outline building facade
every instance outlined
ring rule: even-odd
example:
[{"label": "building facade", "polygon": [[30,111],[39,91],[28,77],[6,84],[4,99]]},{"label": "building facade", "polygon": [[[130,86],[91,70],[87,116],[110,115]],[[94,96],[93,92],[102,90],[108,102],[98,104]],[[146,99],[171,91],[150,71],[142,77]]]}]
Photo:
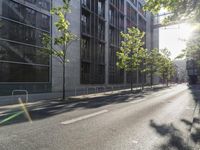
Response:
[{"label": "building facade", "polygon": [[41,40],[43,33],[51,34],[51,17],[49,11],[51,7],[51,3],[50,0],[0,0],[0,95],[11,94],[12,89],[26,89],[34,93],[41,92],[47,92],[51,91],[51,60],[49,56],[44,54],[41,52],[42,44],[42,40]]},{"label": "building facade", "polygon": [[[121,40],[120,32],[126,32],[127,28],[134,26],[145,32],[145,48],[150,49],[156,47],[155,38],[158,38],[153,29],[153,17],[151,13],[147,12],[143,12],[142,7],[144,4],[144,0],[71,0],[71,13],[67,16],[71,25],[70,30],[80,38],[78,40],[72,43],[67,52],[67,56],[70,62],[66,66],[67,73],[66,74],[67,89],[81,88],[93,86],[102,86],[113,85],[128,84],[130,80],[130,75],[117,67],[116,64],[117,60],[116,53],[119,49]],[[10,94],[13,89],[27,89],[30,93],[47,92],[52,92],[61,91],[62,87],[62,68],[57,59],[42,53],[42,37],[43,33],[48,34],[55,38],[58,34],[53,24],[56,20],[56,17],[50,15],[49,10],[53,7],[62,5],[62,0],[0,0],[0,95]],[[137,75],[140,77],[139,73],[135,72],[134,76],[135,84]]]}]

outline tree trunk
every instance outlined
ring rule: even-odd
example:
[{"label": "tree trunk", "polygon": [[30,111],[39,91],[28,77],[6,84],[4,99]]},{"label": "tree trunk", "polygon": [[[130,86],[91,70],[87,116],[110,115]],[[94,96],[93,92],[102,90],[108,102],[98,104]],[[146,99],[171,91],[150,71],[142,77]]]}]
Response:
[{"label": "tree trunk", "polygon": [[145,90],[144,89],[144,73],[140,72],[141,76],[141,91]]},{"label": "tree trunk", "polygon": [[62,100],[65,100],[65,88],[66,90],[65,83],[65,73],[66,75],[65,71],[66,73],[65,68],[65,62],[63,62],[63,87],[62,96]]},{"label": "tree trunk", "polygon": [[133,92],[133,70],[131,70],[131,92]]},{"label": "tree trunk", "polygon": [[162,76],[163,76],[163,82],[162,80],[163,83],[163,87],[165,83],[165,77],[164,72]]},{"label": "tree trunk", "polygon": [[137,67],[137,87],[139,84],[139,71]]},{"label": "tree trunk", "polygon": [[151,75],[150,79],[151,89],[153,86],[153,73],[151,71],[150,77]]},{"label": "tree trunk", "polygon": [[168,88],[169,84],[168,82],[169,82],[167,78],[167,86]]},{"label": "tree trunk", "polygon": [[64,47],[64,49],[63,54],[64,52],[63,61],[63,89],[62,93],[63,91],[62,96],[62,100],[65,100],[65,96],[66,86],[66,78],[65,80],[66,74],[66,48],[67,46],[65,42]]}]

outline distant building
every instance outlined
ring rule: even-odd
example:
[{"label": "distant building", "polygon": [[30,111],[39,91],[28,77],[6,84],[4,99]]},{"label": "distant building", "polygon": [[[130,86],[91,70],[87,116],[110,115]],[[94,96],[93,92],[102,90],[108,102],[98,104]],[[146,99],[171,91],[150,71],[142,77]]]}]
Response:
[{"label": "distant building", "polygon": [[188,78],[188,82],[191,84],[198,84],[196,83],[200,82],[200,69],[197,64],[197,62],[193,59],[188,59],[187,62],[187,68]]},{"label": "distant building", "polygon": [[[158,46],[158,31],[153,31],[153,26],[154,18],[152,14],[148,12],[143,12],[142,7],[144,4],[144,0],[71,0],[71,7],[72,13],[67,16],[71,24],[70,30],[80,38],[80,40],[75,42],[70,46],[67,57],[68,57],[70,61],[67,65],[66,85],[68,90],[76,88],[82,88],[91,86],[123,85],[128,83],[131,77],[122,70],[116,67],[116,63],[117,59],[116,55],[116,51],[119,50],[121,40],[120,33],[121,31],[125,32],[128,27],[134,26],[145,32],[146,32],[145,45],[146,48],[151,49]],[[41,54],[42,42],[41,38],[43,33],[49,34],[53,37],[57,35],[56,28],[52,25],[56,18],[51,16],[49,12],[50,8],[62,5],[62,0],[0,0],[0,95],[9,95],[13,89],[26,89],[31,93],[50,92],[61,91],[62,87],[62,68],[57,59],[42,53]],[[134,74],[134,79],[136,79],[136,74]]]}]

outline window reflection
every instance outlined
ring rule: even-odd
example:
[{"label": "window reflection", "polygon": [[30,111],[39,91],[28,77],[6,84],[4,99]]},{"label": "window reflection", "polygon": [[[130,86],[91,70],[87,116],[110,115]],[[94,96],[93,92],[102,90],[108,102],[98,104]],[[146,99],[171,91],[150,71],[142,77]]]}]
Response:
[{"label": "window reflection", "polygon": [[47,54],[43,53],[41,49],[29,46],[22,45],[10,42],[0,41],[0,62],[1,60],[10,61],[19,62],[35,64],[41,64],[48,65],[49,63],[49,56]]},{"label": "window reflection", "polygon": [[29,65],[19,64],[12,63],[8,63],[0,62],[0,82],[48,82],[49,80],[49,67],[45,67]]}]

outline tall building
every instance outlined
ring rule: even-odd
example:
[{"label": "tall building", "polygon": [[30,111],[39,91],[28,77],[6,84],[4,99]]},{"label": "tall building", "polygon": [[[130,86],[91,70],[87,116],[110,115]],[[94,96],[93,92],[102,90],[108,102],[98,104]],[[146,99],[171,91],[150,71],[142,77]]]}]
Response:
[{"label": "tall building", "polygon": [[[158,38],[153,31],[153,16],[150,12],[145,12],[141,9],[144,4],[144,0],[71,0],[71,12],[67,17],[71,23],[70,30],[80,38],[72,44],[68,49],[67,56],[70,62],[66,65],[66,82],[67,90],[72,90],[75,88],[81,88],[93,86],[121,85],[129,83],[131,76],[122,69],[117,68],[116,64],[117,60],[116,53],[119,49],[122,38],[120,36],[120,32],[126,32],[128,27],[134,26],[145,32],[145,46],[148,50],[156,46],[155,42],[155,38]],[[58,34],[54,25],[53,22],[57,21],[55,17],[50,15],[49,10],[53,7],[62,5],[62,0],[0,0],[0,95],[10,94],[13,89],[26,89],[31,93],[52,92],[61,91],[62,87],[62,67],[56,58],[44,54],[41,50],[42,46],[42,42],[41,38],[43,33],[46,33],[55,38]],[[133,77],[136,83],[137,72]]]},{"label": "tall building", "polygon": [[41,38],[44,33],[51,34],[51,17],[49,11],[51,7],[51,3],[50,0],[0,0],[0,95],[11,94],[12,89],[26,89],[32,92],[47,92],[51,91],[51,60],[49,56],[42,53],[40,49],[42,48],[42,42]]}]

